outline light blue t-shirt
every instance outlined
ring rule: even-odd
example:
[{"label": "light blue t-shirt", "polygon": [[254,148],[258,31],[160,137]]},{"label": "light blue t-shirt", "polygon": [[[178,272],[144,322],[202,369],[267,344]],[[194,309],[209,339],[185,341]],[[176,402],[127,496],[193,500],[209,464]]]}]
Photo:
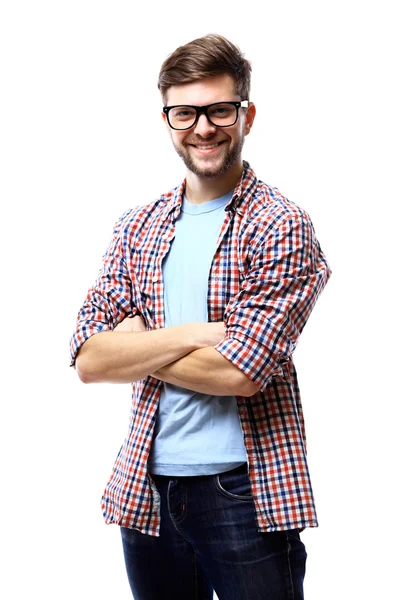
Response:
[{"label": "light blue t-shirt", "polygon": [[[161,395],[153,443],[148,462],[148,472],[163,475],[207,475],[227,471],[247,461],[242,431],[235,396],[213,396],[199,393],[177,386],[165,383]],[[198,205],[190,204],[184,197],[181,213],[175,224],[175,237],[163,262],[165,327],[187,323],[208,321],[207,306],[208,279],[220,229],[225,218],[225,207],[233,196],[231,192],[220,198]]]}]

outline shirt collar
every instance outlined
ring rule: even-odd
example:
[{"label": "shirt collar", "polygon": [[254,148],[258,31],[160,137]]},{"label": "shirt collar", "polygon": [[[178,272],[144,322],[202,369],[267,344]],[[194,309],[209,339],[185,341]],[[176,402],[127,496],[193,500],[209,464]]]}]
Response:
[{"label": "shirt collar", "polygon": [[[226,206],[224,210],[235,212],[239,214],[244,214],[249,203],[258,186],[258,181],[254,172],[247,161],[243,161],[243,173],[235,189],[231,199]],[[181,184],[166,194],[161,195],[161,200],[167,203],[164,211],[164,215],[167,219],[171,214],[174,221],[178,218],[180,213],[184,191],[185,192],[186,178]]]},{"label": "shirt collar", "polygon": [[226,210],[230,210],[239,214],[243,215],[246,211],[251,199],[256,191],[258,185],[258,181],[254,172],[247,161],[243,161],[243,166],[244,166],[242,175],[235,189],[231,201],[226,205]]}]

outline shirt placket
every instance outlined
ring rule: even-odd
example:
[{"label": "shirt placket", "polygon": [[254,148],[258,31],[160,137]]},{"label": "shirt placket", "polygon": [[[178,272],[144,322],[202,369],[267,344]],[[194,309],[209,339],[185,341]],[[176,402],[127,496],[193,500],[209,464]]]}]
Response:
[{"label": "shirt placket", "polygon": [[153,305],[155,308],[153,315],[153,324],[156,330],[165,326],[164,299],[164,291],[162,267],[162,263],[165,257],[169,253],[171,243],[175,236],[175,221],[173,216],[171,213],[164,223],[162,232],[160,236],[159,248],[157,254],[157,258],[153,267],[152,275],[153,293]]},{"label": "shirt placket", "polygon": [[[210,274],[209,289],[213,286],[216,291],[208,295],[210,301],[208,308],[209,321],[220,321],[225,310],[225,305],[223,308],[221,299],[225,296],[223,287],[226,283],[226,279],[219,273],[220,255],[220,249],[223,243],[227,243],[230,247],[238,242],[239,226],[239,221],[237,221],[236,210],[234,215],[231,209],[227,211],[226,219],[221,229],[217,243],[217,248],[214,256]],[[251,439],[246,407],[244,397],[237,397],[240,425],[245,434],[249,434],[249,440]],[[252,447],[250,442],[246,444],[248,473],[250,470],[250,457],[252,453]],[[236,295],[239,289],[239,281],[237,285],[231,285],[230,296]],[[233,260],[236,256],[236,264],[238,264],[237,250],[228,249],[229,254],[233,254]],[[228,239],[224,239],[228,232],[230,224],[232,224],[232,230]]]},{"label": "shirt placket", "polygon": [[[221,248],[225,235],[227,234],[232,217],[231,211],[227,211],[226,215],[218,236],[216,247],[210,269],[208,284],[207,305],[208,322],[216,322],[221,320],[224,308],[222,304],[223,290],[223,280],[219,268],[220,262]],[[231,244],[231,239],[226,242]]]}]

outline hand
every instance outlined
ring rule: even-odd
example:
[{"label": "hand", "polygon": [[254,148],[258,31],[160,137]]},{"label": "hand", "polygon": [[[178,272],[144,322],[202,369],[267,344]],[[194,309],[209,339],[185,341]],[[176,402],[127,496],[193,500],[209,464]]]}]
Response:
[{"label": "hand", "polygon": [[139,315],[132,317],[128,317],[124,319],[115,327],[114,332],[130,332],[134,333],[143,332],[147,331],[143,318]]},{"label": "hand", "polygon": [[200,348],[214,346],[218,343],[225,338],[225,326],[224,322],[210,322],[206,323],[200,322],[192,323],[188,325],[192,333],[196,338],[196,342]]}]

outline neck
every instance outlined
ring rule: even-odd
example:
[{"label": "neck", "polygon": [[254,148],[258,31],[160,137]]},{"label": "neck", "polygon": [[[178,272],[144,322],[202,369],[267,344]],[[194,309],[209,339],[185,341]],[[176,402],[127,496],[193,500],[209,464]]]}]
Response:
[{"label": "neck", "polygon": [[230,169],[225,175],[209,178],[202,178],[187,169],[186,176],[186,184],[185,191],[187,200],[192,204],[201,204],[219,198],[235,188],[243,172],[243,163],[240,158]]}]

